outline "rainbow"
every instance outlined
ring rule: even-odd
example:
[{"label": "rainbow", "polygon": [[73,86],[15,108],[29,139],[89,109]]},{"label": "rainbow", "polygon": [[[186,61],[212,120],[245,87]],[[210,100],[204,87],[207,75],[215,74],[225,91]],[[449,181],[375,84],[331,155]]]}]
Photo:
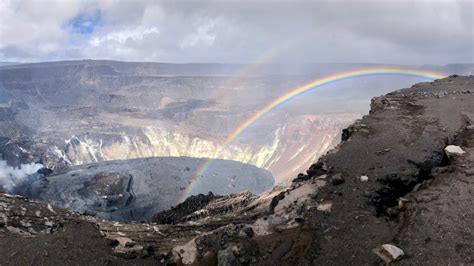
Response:
[{"label": "rainbow", "polygon": [[[444,74],[421,70],[416,69],[394,68],[376,67],[378,68],[370,68],[360,69],[344,72],[322,77],[291,90],[265,105],[244,121],[226,138],[221,147],[223,148],[233,141],[234,139],[253,124],[260,118],[276,108],[286,103],[294,98],[318,88],[337,82],[361,77],[385,75],[392,75],[414,77],[422,78],[430,80],[443,78],[447,76]],[[207,159],[198,169],[192,178],[189,185],[183,194],[181,200],[182,201],[186,198],[191,191],[196,180],[204,173],[211,163],[213,159]],[[221,150],[220,150],[215,154],[219,155]]]},{"label": "rainbow", "polygon": [[245,77],[255,76],[261,66],[265,65],[264,64],[273,60],[278,56],[296,47],[305,41],[312,36],[314,32],[303,34],[296,38],[291,38],[283,44],[269,50],[258,57],[250,64],[244,66],[235,74],[222,85],[222,87],[214,97],[218,98],[225,94],[228,90],[237,87],[242,81]]}]

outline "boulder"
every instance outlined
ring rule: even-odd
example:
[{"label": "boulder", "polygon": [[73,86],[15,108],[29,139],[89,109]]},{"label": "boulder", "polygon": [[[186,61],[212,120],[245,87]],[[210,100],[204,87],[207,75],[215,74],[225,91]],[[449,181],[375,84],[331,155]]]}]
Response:
[{"label": "boulder", "polygon": [[118,242],[120,246],[125,247],[131,247],[135,245],[137,243],[135,242],[129,238],[125,237],[117,237],[116,239]]},{"label": "boulder", "polygon": [[336,186],[344,183],[345,181],[345,180],[342,175],[343,174],[340,173],[336,174],[332,176],[331,176],[330,180],[332,185]]},{"label": "boulder", "polygon": [[232,250],[228,249],[224,249],[226,250],[220,250],[218,253],[218,266],[233,266],[238,265],[237,260]]},{"label": "boulder", "polygon": [[401,259],[404,255],[404,251],[398,247],[390,244],[384,244],[377,248],[372,251],[377,255],[386,263],[390,263]]},{"label": "boulder", "polygon": [[446,154],[448,157],[449,158],[451,157],[463,155],[466,152],[462,150],[461,147],[454,145],[448,145],[444,150]]},{"label": "boulder", "polygon": [[118,237],[114,239],[118,244],[113,250],[116,255],[123,258],[134,258],[138,255],[142,255],[148,252],[143,252],[144,250],[143,246],[139,245],[134,241],[129,238],[125,237]]},{"label": "boulder", "polygon": [[241,234],[243,234],[243,236],[248,237],[250,238],[254,236],[254,232],[252,228],[250,227],[246,227],[241,230]]},{"label": "boulder", "polygon": [[369,178],[368,176],[362,175],[364,176],[360,176],[359,179],[360,181],[366,183],[364,182],[368,182]]},{"label": "boulder", "polygon": [[323,212],[327,212],[327,213],[331,212],[332,206],[332,202],[328,201],[324,201],[324,202],[319,203],[317,207],[317,210]]}]

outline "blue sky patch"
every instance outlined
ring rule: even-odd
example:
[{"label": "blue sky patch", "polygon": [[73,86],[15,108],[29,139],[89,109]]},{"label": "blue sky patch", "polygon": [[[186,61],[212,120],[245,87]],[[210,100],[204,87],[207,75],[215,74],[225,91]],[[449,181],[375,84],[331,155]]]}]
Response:
[{"label": "blue sky patch", "polygon": [[80,13],[70,20],[68,24],[73,28],[73,30],[81,34],[89,34],[93,33],[97,25],[99,25],[102,19],[101,11],[100,10],[96,10],[93,12],[82,12]]}]

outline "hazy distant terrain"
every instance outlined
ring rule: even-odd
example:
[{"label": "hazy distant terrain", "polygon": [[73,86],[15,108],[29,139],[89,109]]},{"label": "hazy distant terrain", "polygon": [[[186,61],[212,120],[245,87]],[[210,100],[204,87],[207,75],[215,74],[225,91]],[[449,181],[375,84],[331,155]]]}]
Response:
[{"label": "hazy distant terrain", "polygon": [[19,63],[11,62],[0,62],[0,66],[6,66],[18,64]]},{"label": "hazy distant terrain", "polygon": [[[221,145],[229,134],[257,110],[286,91],[327,74],[375,65],[353,64],[267,65],[252,69],[242,69],[244,65],[198,64],[131,63],[111,61],[96,61],[86,60],[4,66],[0,70],[0,138],[0,153],[12,165],[40,161],[52,169],[101,161],[162,156],[185,156],[229,159],[251,164],[270,170],[278,182],[291,178],[302,172],[321,155],[338,142],[341,129],[368,111],[368,99],[399,87],[406,86],[422,79],[402,77],[368,77],[334,84],[305,95],[266,115],[227,146]],[[463,74],[472,73],[473,65],[450,65],[446,66],[424,66],[420,68],[450,73],[454,71]]]}]

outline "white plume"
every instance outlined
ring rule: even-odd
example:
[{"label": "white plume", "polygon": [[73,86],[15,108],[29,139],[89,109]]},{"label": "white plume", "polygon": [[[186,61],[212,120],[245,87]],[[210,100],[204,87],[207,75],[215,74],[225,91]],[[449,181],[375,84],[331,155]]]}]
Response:
[{"label": "white plume", "polygon": [[2,187],[8,191],[11,191],[14,187],[20,183],[29,175],[36,173],[39,169],[43,168],[43,165],[37,163],[23,164],[19,167],[13,167],[9,166],[5,160],[0,160],[0,188]]}]

